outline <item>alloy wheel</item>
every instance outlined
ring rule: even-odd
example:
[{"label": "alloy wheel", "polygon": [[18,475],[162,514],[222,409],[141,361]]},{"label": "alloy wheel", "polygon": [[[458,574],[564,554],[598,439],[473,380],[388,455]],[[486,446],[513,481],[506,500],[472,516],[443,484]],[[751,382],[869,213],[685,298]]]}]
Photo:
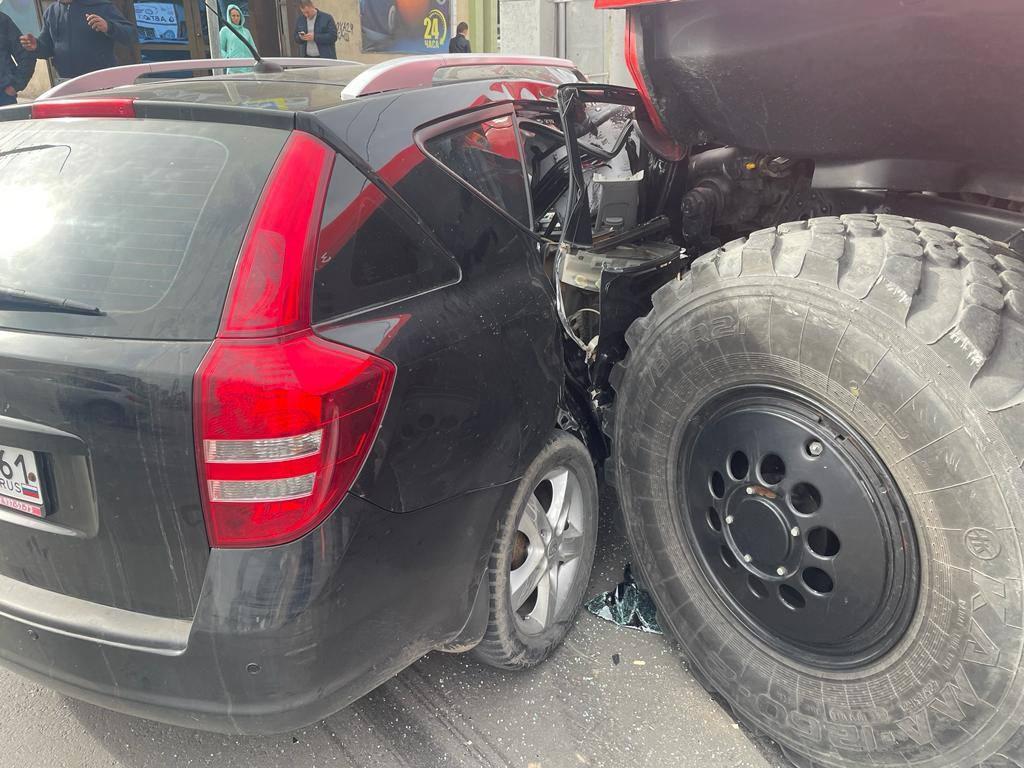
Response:
[{"label": "alloy wheel", "polygon": [[578,575],[584,539],[583,527],[586,523],[583,506],[584,500],[579,481],[573,470],[567,467],[560,467],[545,475],[532,492],[518,522],[510,573],[511,604],[517,624],[524,634],[535,635],[541,633],[555,622]]}]

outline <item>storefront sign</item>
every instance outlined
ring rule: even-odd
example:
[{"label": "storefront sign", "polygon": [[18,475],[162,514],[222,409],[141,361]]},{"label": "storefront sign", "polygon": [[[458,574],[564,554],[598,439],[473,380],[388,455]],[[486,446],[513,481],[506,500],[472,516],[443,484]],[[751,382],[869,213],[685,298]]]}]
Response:
[{"label": "storefront sign", "polygon": [[367,52],[400,53],[446,53],[451,33],[451,7],[448,0],[360,0],[360,18],[362,29],[362,51]]}]

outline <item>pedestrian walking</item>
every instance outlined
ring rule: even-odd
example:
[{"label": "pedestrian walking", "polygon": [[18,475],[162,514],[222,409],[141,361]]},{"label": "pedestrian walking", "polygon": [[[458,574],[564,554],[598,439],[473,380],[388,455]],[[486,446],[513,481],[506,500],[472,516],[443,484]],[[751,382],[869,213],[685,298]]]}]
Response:
[{"label": "pedestrian walking", "polygon": [[35,58],[24,50],[19,41],[21,33],[14,21],[4,13],[0,11],[0,107],[17,103],[17,93],[26,87],[34,71],[35,65]]},{"label": "pedestrian walking", "polygon": [[329,14],[318,9],[313,0],[299,0],[300,15],[296,23],[295,39],[300,45],[300,55],[308,57],[336,59],[336,42],[338,38],[337,26],[333,17]]},{"label": "pedestrian walking", "polygon": [[60,79],[66,79],[117,65],[114,50],[114,43],[131,45],[135,33],[133,25],[124,17],[114,4],[106,0],[59,0],[48,7],[43,15],[43,30],[38,38],[30,34],[20,37],[21,45],[38,59],[52,59]]},{"label": "pedestrian walking", "polygon": [[467,22],[463,21],[458,24],[456,30],[456,35],[451,38],[449,45],[449,53],[458,54],[468,54],[472,52],[469,40],[469,26]]},{"label": "pedestrian walking", "polygon": [[[244,17],[241,9],[238,5],[232,4],[227,6],[227,25],[221,28],[219,32],[220,52],[222,58],[253,58],[253,51],[256,47],[251,33],[244,24]],[[234,73],[252,72],[252,68],[248,67],[228,68],[227,72]],[[239,36],[239,35],[252,46],[251,50]]]}]

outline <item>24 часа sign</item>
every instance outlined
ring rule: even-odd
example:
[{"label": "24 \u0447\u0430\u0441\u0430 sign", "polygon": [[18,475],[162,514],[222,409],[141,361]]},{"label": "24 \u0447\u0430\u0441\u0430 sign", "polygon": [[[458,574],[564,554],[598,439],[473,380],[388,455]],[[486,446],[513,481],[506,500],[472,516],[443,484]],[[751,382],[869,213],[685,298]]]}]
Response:
[{"label": "24 \u0447\u0430\u0441\u0430 sign", "polygon": [[400,53],[446,53],[451,33],[451,8],[449,0],[360,0],[360,18],[362,29],[362,51],[367,52]]}]

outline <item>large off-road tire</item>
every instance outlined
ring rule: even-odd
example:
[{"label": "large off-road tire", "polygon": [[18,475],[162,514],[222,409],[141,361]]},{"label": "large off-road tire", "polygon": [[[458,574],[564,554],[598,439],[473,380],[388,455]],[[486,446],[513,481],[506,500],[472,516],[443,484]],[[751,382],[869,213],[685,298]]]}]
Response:
[{"label": "large off-road tire", "polygon": [[1004,246],[965,231],[894,216],[848,215],[788,224],[755,233],[696,260],[691,270],[653,295],[654,310],[628,330],[629,355],[615,372],[614,475],[636,563],[659,608],[659,618],[679,638],[699,678],[720,692],[739,718],[773,738],[800,766],[1024,766],[1024,539],[1024,263]]},{"label": "large off-road tire", "polygon": [[502,669],[523,669],[542,662],[562,643],[581,608],[593,564],[598,526],[598,493],[596,475],[590,454],[580,440],[558,430],[525,472],[516,494],[499,527],[488,564],[489,620],[485,635],[471,653],[482,662]]}]

